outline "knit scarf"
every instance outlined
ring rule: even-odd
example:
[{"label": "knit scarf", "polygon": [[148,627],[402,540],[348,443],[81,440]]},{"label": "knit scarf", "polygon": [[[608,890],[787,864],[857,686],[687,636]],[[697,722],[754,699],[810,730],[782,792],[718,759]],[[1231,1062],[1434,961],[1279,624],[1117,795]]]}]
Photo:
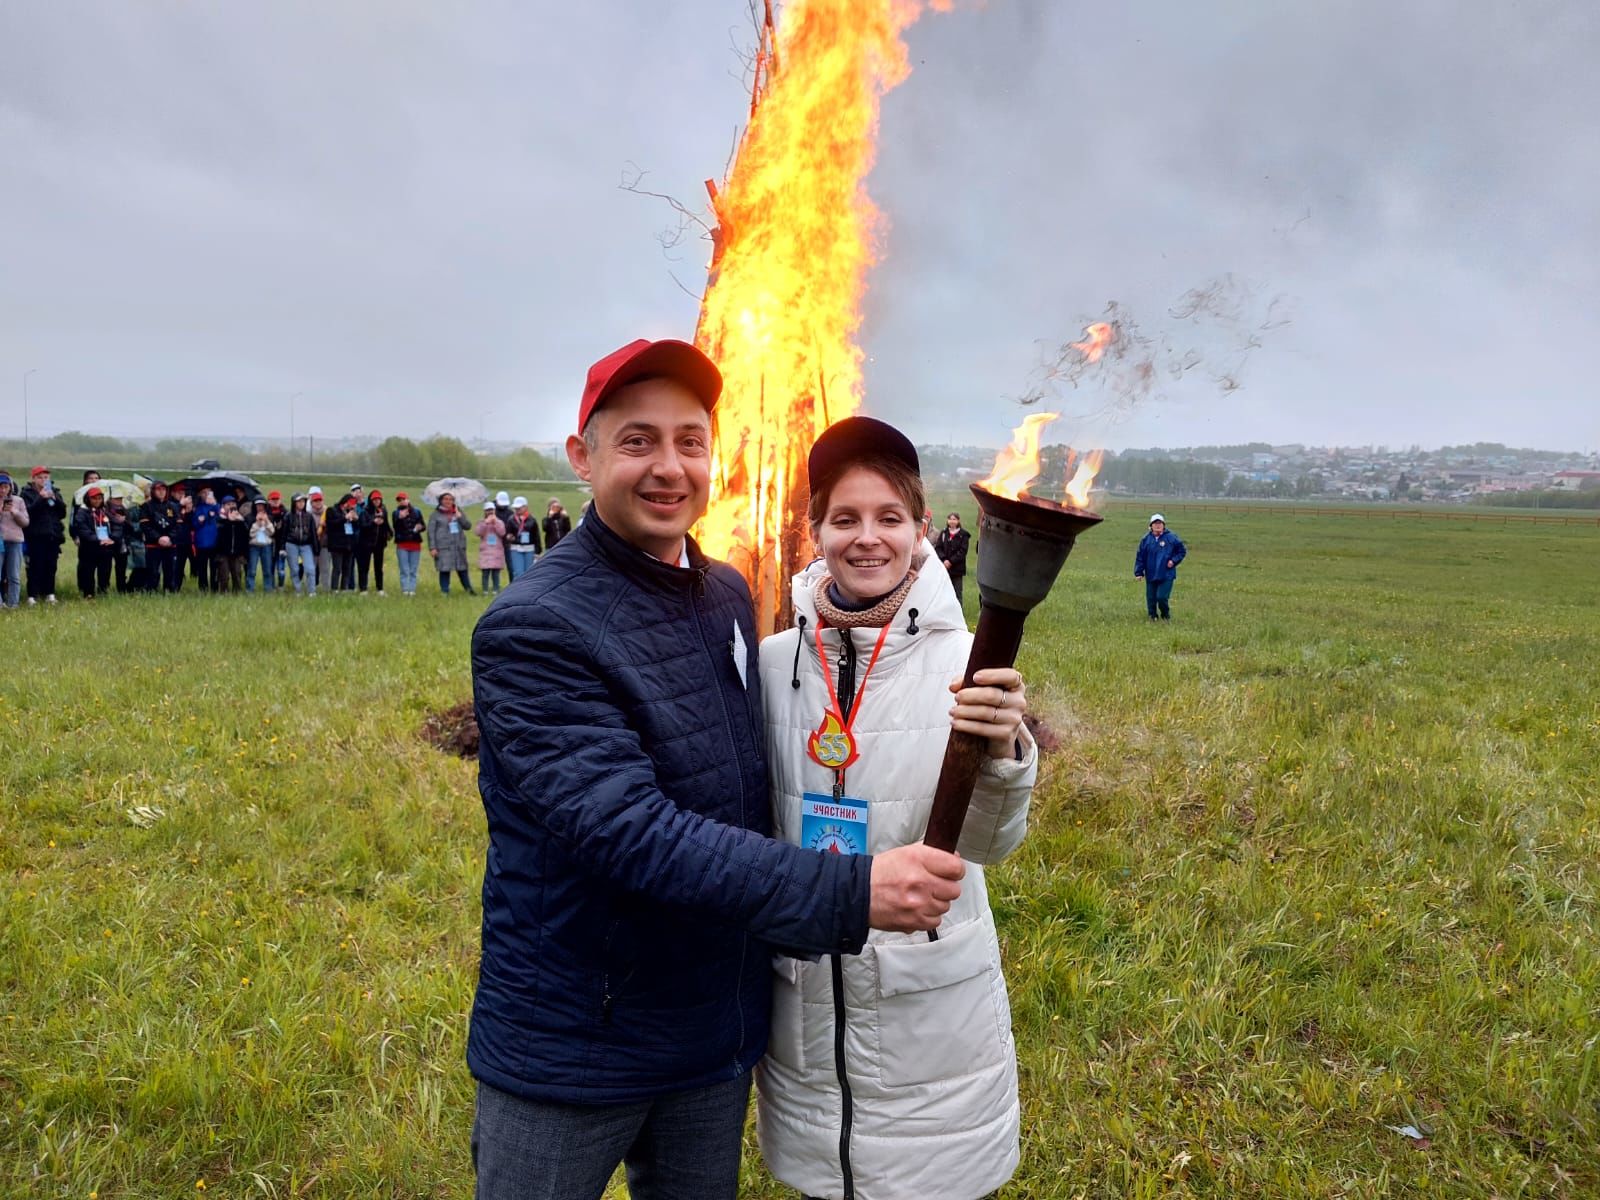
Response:
[{"label": "knit scarf", "polygon": [[819,617],[825,625],[835,628],[881,628],[894,617],[917,579],[920,568],[927,558],[920,554],[913,559],[911,568],[897,587],[868,609],[857,611],[843,609],[834,603],[829,593],[833,581],[831,574],[824,573],[815,586],[813,598]]}]

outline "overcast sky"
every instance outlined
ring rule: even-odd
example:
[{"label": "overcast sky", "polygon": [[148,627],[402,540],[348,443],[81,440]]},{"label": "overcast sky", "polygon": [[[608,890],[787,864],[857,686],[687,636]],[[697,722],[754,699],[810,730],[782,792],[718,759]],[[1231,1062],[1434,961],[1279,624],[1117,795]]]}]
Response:
[{"label": "overcast sky", "polygon": [[[993,1],[923,18],[909,33],[914,72],[886,101],[872,191],[890,221],[885,259],[868,283],[868,411],[904,425],[919,442],[1002,442],[1042,353],[1116,300],[1148,335],[1205,363],[1130,407],[1086,384],[1064,395],[1059,435],[1114,447],[1250,440],[1433,445],[1484,439],[1555,448],[1600,446],[1600,393],[1591,370],[1600,328],[1600,12],[1593,0],[1288,0]],[[272,435],[299,433],[558,439],[568,432],[587,363],[632,336],[690,335],[701,285],[705,254],[693,243],[669,260],[655,239],[671,214],[616,185],[630,162],[650,171],[648,185],[699,203],[704,177],[721,174],[745,104],[734,47],[749,42],[744,0],[593,2],[7,0],[0,4],[0,436],[22,433],[22,374],[28,370],[33,434],[76,428],[122,435]],[[1234,326],[1175,319],[1178,297],[1226,275],[1245,299]],[[1290,321],[1241,354],[1256,314],[1277,296]]]}]

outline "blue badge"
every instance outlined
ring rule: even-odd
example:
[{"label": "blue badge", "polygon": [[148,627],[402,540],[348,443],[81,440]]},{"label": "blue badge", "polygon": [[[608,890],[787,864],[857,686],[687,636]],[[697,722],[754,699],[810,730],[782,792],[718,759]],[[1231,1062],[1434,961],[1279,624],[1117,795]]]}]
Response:
[{"label": "blue badge", "polygon": [[800,845],[804,848],[842,854],[867,854],[868,839],[868,806],[865,800],[845,796],[835,799],[832,795],[806,792],[802,799]]}]

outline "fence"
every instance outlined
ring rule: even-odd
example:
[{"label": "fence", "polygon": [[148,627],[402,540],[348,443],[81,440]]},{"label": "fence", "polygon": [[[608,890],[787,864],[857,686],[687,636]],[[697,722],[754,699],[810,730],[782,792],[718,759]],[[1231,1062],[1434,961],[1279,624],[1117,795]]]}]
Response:
[{"label": "fence", "polygon": [[[1430,520],[1503,525],[1522,524],[1590,527],[1600,529],[1600,510],[1588,516],[1537,511],[1526,513],[1497,510],[1488,511],[1374,507],[1344,508],[1302,504],[1271,504],[1249,505],[1163,502],[1157,499],[1149,499],[1140,503],[1143,508],[1155,503],[1164,512],[1222,513],[1232,515],[1255,515],[1265,513],[1286,516],[1322,516],[1385,520]],[[1134,507],[1126,501],[1119,500],[1106,507]]]}]

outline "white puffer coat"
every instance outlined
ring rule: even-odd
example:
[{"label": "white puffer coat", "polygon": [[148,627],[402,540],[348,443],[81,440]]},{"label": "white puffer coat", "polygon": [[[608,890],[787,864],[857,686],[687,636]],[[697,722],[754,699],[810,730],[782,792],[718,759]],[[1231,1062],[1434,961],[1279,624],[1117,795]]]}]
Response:
[{"label": "white puffer coat", "polygon": [[[874,931],[860,954],[843,957],[845,1067],[851,1090],[850,1160],[857,1200],[975,1200],[1008,1181],[1018,1162],[1019,1112],[1010,1013],[982,865],[1002,859],[1023,840],[1038,751],[1024,731],[1022,761],[985,759],[958,849],[969,865],[960,896],[944,919],[938,938]],[[950,682],[964,670],[972,639],[945,571],[923,570],[894,619],[878,662],[871,672],[854,730],[861,757],[846,772],[845,793],[869,802],[869,848],[874,854],[922,839],[950,728]],[[757,1074],[759,1139],[768,1167],[778,1179],[814,1197],[843,1197],[839,1141],[844,1103],[837,1075],[832,964],[776,957],[772,1041]],[[832,773],[808,758],[805,745],[830,703],[817,658],[814,588],[825,567],[819,560],[794,579],[795,615],[806,618],[795,687],[797,628],[770,637],[759,647],[776,836],[799,842],[803,792],[831,793]],[[878,631],[857,629],[858,678],[866,669]],[[830,628],[820,631],[830,671],[836,671],[841,632]]]}]

